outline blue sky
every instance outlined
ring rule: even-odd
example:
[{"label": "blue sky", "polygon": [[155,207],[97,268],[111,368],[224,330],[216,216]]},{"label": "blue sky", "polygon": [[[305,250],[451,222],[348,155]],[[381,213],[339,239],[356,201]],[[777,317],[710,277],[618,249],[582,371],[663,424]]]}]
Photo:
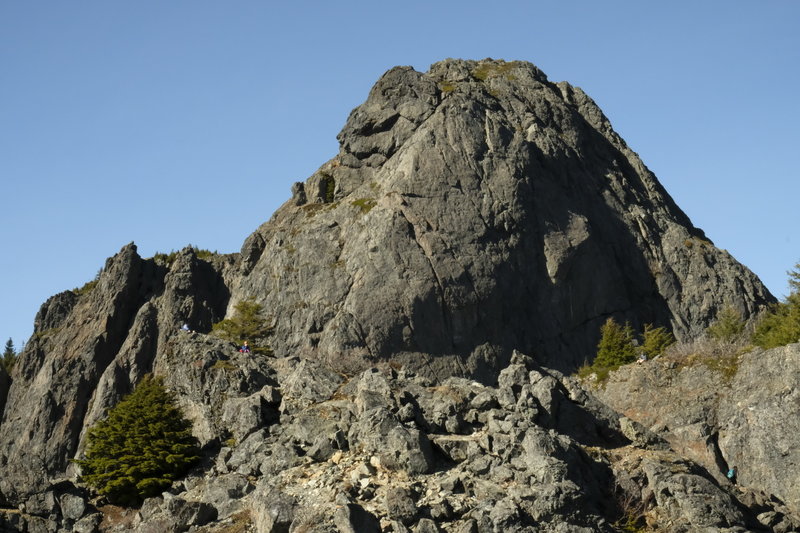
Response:
[{"label": "blue sky", "polygon": [[608,1],[386,2],[296,2],[175,0],[169,2],[41,1],[6,0],[0,3],[0,310],[0,342],[11,337],[18,348],[30,335],[36,310],[49,296],[91,281],[108,257],[133,240],[144,257],[192,244],[221,252],[238,251],[244,239],[289,197],[292,182],[304,179],[339,150],[335,137],[352,109],[361,103],[379,76],[394,65],[410,65],[421,71],[443,58],[527,60],[539,66],[553,81],[565,80],[584,89],[602,107],[614,126],[657,176],[698,228],[760,276],[776,297],[787,294],[786,273],[800,258],[797,157],[800,143],[800,2],[793,0],[674,2]]}]

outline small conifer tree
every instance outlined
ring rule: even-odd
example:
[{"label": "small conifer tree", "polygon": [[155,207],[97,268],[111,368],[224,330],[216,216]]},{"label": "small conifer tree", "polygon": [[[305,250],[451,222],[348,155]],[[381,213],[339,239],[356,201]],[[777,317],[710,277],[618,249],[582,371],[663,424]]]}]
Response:
[{"label": "small conifer tree", "polygon": [[184,417],[175,403],[173,395],[166,390],[160,378],[146,376],[133,392],[108,411],[108,416],[89,430],[86,459],[74,461],[82,467],[81,479],[111,501],[123,505],[136,505],[145,498],[157,495],[169,488],[173,481],[183,476],[200,457],[196,439],[191,435],[191,425]]},{"label": "small conifer tree", "polygon": [[6,343],[1,362],[7,373],[10,373],[13,366],[16,361],[17,355],[13,342],[11,338],[9,338]]},{"label": "small conifer tree", "polygon": [[631,326],[627,323],[623,326],[617,323],[613,318],[609,317],[601,328],[601,336],[598,346],[597,355],[594,362],[594,366],[613,369],[625,364],[633,362],[636,356],[636,348],[634,344],[634,335]]},{"label": "small conifer tree", "polygon": [[600,332],[601,336],[597,348],[597,354],[591,365],[586,364],[579,369],[578,376],[586,377],[594,374],[596,380],[602,382],[608,377],[609,373],[623,365],[634,362],[638,354],[644,354],[651,359],[663,353],[667,347],[675,343],[675,339],[671,332],[663,327],[655,327],[651,324],[645,324],[642,336],[642,345],[639,347],[632,328],[628,322],[623,326],[619,324],[612,318],[608,318],[601,328]]},{"label": "small conifer tree", "polygon": [[756,327],[753,337],[753,342],[757,345],[766,349],[793,343],[800,342],[800,293],[792,293],[785,301],[774,306],[771,311],[760,320]]},{"label": "small conifer tree", "polygon": [[662,354],[666,348],[675,343],[675,339],[671,332],[662,327],[654,328],[652,324],[645,324],[643,332],[642,345],[642,351],[650,359]]},{"label": "small conifer tree", "polygon": [[797,263],[792,271],[788,271],[791,294],[782,302],[774,306],[769,313],[764,316],[756,326],[752,341],[757,345],[765,349],[793,343],[800,342],[800,263]]},{"label": "small conifer tree", "polygon": [[800,262],[795,264],[793,269],[787,272],[789,276],[788,282],[791,288],[791,293],[795,294],[800,293]]},{"label": "small conifer tree", "polygon": [[709,336],[715,340],[730,342],[734,341],[743,334],[745,327],[745,323],[740,313],[733,306],[725,306],[718,315],[716,320],[706,330]]},{"label": "small conifer tree", "polygon": [[272,328],[267,324],[267,320],[263,313],[263,307],[252,300],[243,300],[234,307],[235,312],[232,318],[224,320],[213,325],[212,332],[221,338],[239,344],[246,340],[255,347],[251,349],[256,353],[272,353],[267,344],[267,338],[272,332]]}]

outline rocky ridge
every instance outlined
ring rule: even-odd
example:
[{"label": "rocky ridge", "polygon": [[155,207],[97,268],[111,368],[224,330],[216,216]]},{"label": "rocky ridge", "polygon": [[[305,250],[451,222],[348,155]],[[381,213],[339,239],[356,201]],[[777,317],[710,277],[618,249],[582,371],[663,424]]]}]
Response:
[{"label": "rocky ridge", "polygon": [[[107,517],[74,481],[77,472],[68,460],[81,455],[86,430],[150,371],[166,377],[192,421],[209,460],[203,469],[158,501],[147,502],[130,528],[161,532],[163,523],[213,531],[239,516],[258,531],[282,531],[318,522],[322,530],[367,530],[377,522],[387,531],[526,529],[608,531],[631,502],[643,502],[637,514],[690,531],[694,518],[728,528],[765,528],[753,505],[757,499],[779,529],[793,527],[793,514],[770,496],[755,499],[722,484],[700,458],[666,449],[662,437],[620,417],[562,374],[592,355],[599,327],[607,317],[668,326],[683,340],[703,330],[725,304],[734,304],[747,317],[774,299],[753,274],[707,240],[679,209],[640,160],[614,132],[598,107],[579,88],[550,82],[535,66],[520,62],[446,60],[422,74],[402,66],[385,73],[339,134],[340,153],[303,183],[294,184],[292,198],[246,240],[239,254],[201,258],[189,247],[168,260],[140,258],[133,243],[108,260],[95,283],[51,297],[36,316],[35,331],[0,397],[7,397],[0,427],[0,500],[5,528],[35,531],[94,531]],[[253,299],[273,313],[275,357],[239,357],[232,346],[206,334],[244,299]],[[426,494],[454,491],[456,486],[437,477],[441,470],[458,474],[462,488],[440,510]],[[402,511],[379,506],[361,482],[384,475],[372,488]],[[351,467],[364,473],[348,491],[332,480]],[[313,500],[299,487],[315,475],[326,488]],[[704,519],[693,494],[715,501],[716,511]],[[334,511],[335,524],[314,517]],[[177,331],[186,322],[198,333]]]},{"label": "rocky ridge", "polygon": [[354,532],[615,531],[636,519],[662,531],[794,531],[800,522],[782,502],[717,479],[708,470],[670,450],[663,439],[608,408],[571,378],[539,366],[532,358],[516,352],[494,387],[458,377],[437,383],[404,370],[370,369],[348,379],[311,360],[254,358],[199,334],[186,334],[180,345],[201,358],[187,365],[184,352],[175,352],[161,370],[182,399],[186,412],[224,430],[216,435],[230,435],[224,442],[205,441],[216,449],[206,463],[160,498],[148,499],[142,508],[121,518],[66,480],[53,484],[45,493],[24,503],[20,512],[0,514],[9,531],[97,531],[162,531]]}]

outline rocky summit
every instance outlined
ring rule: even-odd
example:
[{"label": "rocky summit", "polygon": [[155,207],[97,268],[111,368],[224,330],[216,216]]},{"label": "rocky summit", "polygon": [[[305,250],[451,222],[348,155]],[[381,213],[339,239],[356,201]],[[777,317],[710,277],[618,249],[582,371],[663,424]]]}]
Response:
[{"label": "rocky summit", "polygon": [[[616,133],[597,105],[576,86],[550,82],[538,68],[526,62],[445,60],[422,73],[396,66],[381,77],[339,133],[340,152],[305,181],[293,184],[289,200],[245,241],[239,254],[219,255],[188,248],[172,255],[142,258],[132,243],[107,260],[96,281],[49,298],[36,316],[33,335],[9,375],[0,366],[0,531],[61,532],[426,532],[800,531],[800,494],[797,489],[800,435],[795,426],[800,345],[728,357],[725,365],[662,358],[614,371],[604,385],[586,384],[569,375],[595,355],[601,325],[610,317],[640,330],[646,323],[668,328],[680,342],[693,341],[728,306],[750,319],[775,300],[754,275],[692,225],[647,167]],[[84,458],[88,430],[151,372],[174,393],[202,448],[202,463],[167,491],[133,509],[117,508],[82,484],[76,459]],[[269,313],[270,349],[245,354],[211,330],[245,302],[257,304]],[[739,469],[738,485],[722,475],[731,465]]]},{"label": "rocky summit", "polygon": [[515,349],[538,354],[552,367],[569,371],[593,355],[599,328],[610,315],[639,329],[646,323],[669,327],[680,340],[703,331],[723,304],[735,305],[748,316],[773,299],[757,278],[697,230],[635,153],[617,135],[597,105],[579,89],[564,83],[550,83],[542,72],[529,63],[443,61],[423,74],[403,66],[388,71],[373,87],[366,102],[353,111],[339,136],[340,153],[305,182],[294,185],[294,197],[243,244],[239,274],[231,285],[231,304],[253,296],[275,313],[275,348],[281,352],[309,355],[325,360],[380,359],[389,357],[438,377],[453,375],[494,376]]}]

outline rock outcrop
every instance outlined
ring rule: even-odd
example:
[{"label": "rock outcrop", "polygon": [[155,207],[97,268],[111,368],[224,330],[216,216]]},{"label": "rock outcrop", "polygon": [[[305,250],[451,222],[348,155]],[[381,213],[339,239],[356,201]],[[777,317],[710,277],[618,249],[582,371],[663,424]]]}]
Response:
[{"label": "rock outcrop", "polygon": [[310,355],[346,366],[351,360],[393,358],[439,377],[457,374],[493,377],[514,348],[541,355],[551,367],[569,370],[593,356],[600,326],[610,315],[639,329],[645,322],[668,327],[682,340],[705,329],[723,304],[734,304],[747,317],[773,299],[757,278],[725,252],[714,247],[678,208],[653,175],[613,129],[596,104],[579,89],[564,83],[552,83],[535,66],[520,62],[446,60],[422,74],[404,66],[391,69],[374,86],[366,102],[352,112],[339,137],[341,151],[307,181],[294,187],[295,196],[249,238],[242,249],[242,274],[233,282],[231,304],[251,296],[275,313],[277,352]]},{"label": "rock outcrop", "polygon": [[610,406],[658,434],[667,441],[676,452],[699,463],[720,482],[729,468],[736,467],[738,481],[743,486],[756,487],[780,499],[796,513],[800,510],[800,413],[800,343],[765,351],[755,350],[729,358],[723,366],[718,359],[690,358],[686,360],[662,358],[639,365],[629,365],[611,374],[607,383],[595,393]]},{"label": "rock outcrop", "polygon": [[[795,517],[773,495],[793,501],[785,482],[748,473],[765,494],[738,493],[711,471],[703,454],[691,454],[632,413],[625,419],[563,374],[592,357],[600,326],[610,315],[638,327],[646,323],[667,326],[682,340],[699,333],[727,303],[749,317],[774,299],[752,273],[714,245],[690,222],[587,95],[566,83],[552,83],[535,66],[520,62],[446,60],[422,74],[403,66],[385,73],[339,134],[340,152],[304,182],[292,186],[292,198],[246,240],[239,254],[202,256],[190,247],[167,257],[141,259],[132,243],[108,260],[96,281],[48,299],[36,317],[34,333],[9,377],[0,372],[0,399],[6,398],[0,425],[0,524],[12,531],[208,530],[237,522],[262,531],[610,531],[622,517],[670,524],[674,531],[689,531],[694,523],[731,530],[796,527]],[[90,498],[70,460],[82,455],[87,429],[150,371],[162,376],[177,396],[203,447],[205,462],[190,478],[134,513],[120,513]],[[273,355],[244,354],[208,332],[243,300],[254,300],[271,314]],[[718,434],[738,464],[746,465],[734,449],[756,441],[727,441]]]},{"label": "rock outcrop", "polygon": [[13,501],[43,490],[51,478],[61,475],[71,467],[69,461],[81,448],[86,428],[95,422],[152,369],[158,353],[165,353],[167,340],[173,336],[185,320],[210,328],[211,323],[224,317],[226,291],[218,272],[222,270],[196,258],[191,247],[178,255],[169,269],[153,260],[142,260],[131,243],[107,261],[97,280],[78,292],[67,291],[49,299],[36,316],[34,333],[14,368],[0,432],[0,496]]}]

